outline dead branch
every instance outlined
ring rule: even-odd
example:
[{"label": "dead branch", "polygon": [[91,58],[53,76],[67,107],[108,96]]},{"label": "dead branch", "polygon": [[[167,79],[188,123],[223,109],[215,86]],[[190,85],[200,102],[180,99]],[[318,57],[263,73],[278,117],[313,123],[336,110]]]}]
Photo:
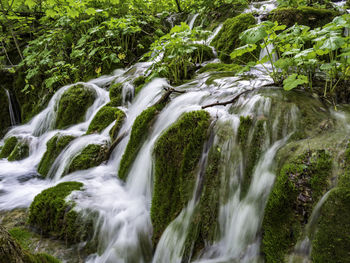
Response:
[{"label": "dead branch", "polygon": [[228,101],[220,102],[218,102],[211,104],[203,106],[202,105],[202,109],[209,108],[207,107],[220,106],[225,106],[229,104],[231,104],[237,101],[241,95],[248,93],[254,90],[247,90],[245,91],[244,91],[235,96],[234,98]]}]

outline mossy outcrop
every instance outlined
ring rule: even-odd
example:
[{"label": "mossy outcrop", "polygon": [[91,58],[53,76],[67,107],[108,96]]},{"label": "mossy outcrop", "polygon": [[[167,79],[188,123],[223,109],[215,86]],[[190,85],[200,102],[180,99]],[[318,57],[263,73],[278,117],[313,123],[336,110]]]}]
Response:
[{"label": "mossy outcrop", "polygon": [[125,115],[125,113],[121,110],[117,108],[109,106],[104,106],[97,112],[95,116],[91,122],[87,131],[87,134],[98,133],[102,132],[110,124],[115,120],[119,123],[124,119]]},{"label": "mossy outcrop", "polygon": [[342,263],[346,263],[350,262],[350,223],[349,219],[350,215],[350,188],[339,187],[332,190],[327,199],[321,208],[320,215],[317,225],[317,230],[312,241],[312,262],[319,263],[329,263],[333,262]]},{"label": "mossy outcrop", "polygon": [[338,13],[332,10],[328,9],[323,9],[311,7],[299,7],[297,8],[279,8],[273,11],[270,15],[271,19],[278,22],[280,24],[287,25],[285,26],[290,27],[297,23],[297,24],[302,25],[308,26],[312,28],[321,27],[326,24],[332,21],[334,17],[338,15]]},{"label": "mossy outcrop", "polygon": [[16,145],[11,153],[8,157],[8,160],[11,161],[18,161],[24,159],[29,156],[29,146],[27,142],[25,141],[18,141]]},{"label": "mossy outcrop", "polygon": [[285,262],[285,257],[295,245],[297,241],[300,237],[303,229],[307,223],[312,210],[314,206],[326,191],[329,184],[328,180],[331,174],[332,168],[332,160],[329,154],[323,150],[317,150],[319,151],[307,152],[289,161],[285,162],[278,175],[274,186],[267,203],[263,220],[262,229],[263,227],[262,251],[265,256],[266,262]]},{"label": "mossy outcrop", "polygon": [[71,87],[63,93],[58,105],[56,121],[55,127],[59,129],[63,129],[71,125],[79,123],[84,121],[85,115],[87,110],[93,103],[95,99],[96,94],[94,90],[81,84],[79,84]]},{"label": "mossy outcrop", "polygon": [[74,158],[69,166],[68,171],[68,173],[71,173],[75,171],[88,169],[92,167],[98,166],[100,164],[105,160],[106,152],[106,147],[105,145],[95,144],[89,144],[88,146],[83,149],[81,153],[80,153]]},{"label": "mossy outcrop", "polygon": [[207,134],[210,123],[210,115],[205,111],[195,111],[184,114],[180,119],[161,135],[154,148],[155,162],[155,175],[154,190],[151,209],[151,218],[153,226],[153,242],[156,244],[164,230],[171,221],[175,219],[182,209],[188,202],[192,196],[193,191],[196,178],[196,170],[202,151],[203,145],[207,137]]},{"label": "mossy outcrop", "polygon": [[119,110],[117,114],[116,121],[114,125],[110,131],[109,134],[112,141],[115,141],[113,140],[117,139],[118,134],[123,124],[126,117],[126,115],[123,110]]},{"label": "mossy outcrop", "polygon": [[126,180],[128,172],[140,149],[143,143],[147,137],[149,131],[158,113],[162,110],[166,103],[162,103],[160,104],[156,104],[150,107],[145,110],[135,119],[132,129],[129,141],[120,163],[118,174],[119,178],[123,180]]},{"label": "mossy outcrop", "polygon": [[4,145],[1,149],[0,156],[0,158],[7,158],[12,152],[16,146],[18,142],[18,140],[17,138],[13,136],[14,137],[7,138],[4,143]]},{"label": "mossy outcrop", "polygon": [[64,182],[43,191],[35,197],[29,209],[28,223],[32,226],[40,230],[41,234],[53,236],[66,241],[68,243],[76,243],[87,239],[92,236],[91,229],[91,222],[87,222],[82,219],[77,212],[73,209],[75,205],[74,202],[68,202],[64,199],[73,191],[82,190],[83,184],[78,182]]},{"label": "mossy outcrop", "polygon": [[[253,15],[249,13],[250,14],[242,14],[235,17],[227,19],[224,24],[222,28],[217,35],[213,40],[211,44],[218,50],[219,57],[223,62],[227,63],[231,62],[230,54],[233,50],[241,45],[241,41],[239,38],[239,34],[246,30],[251,26],[256,24],[256,21]],[[241,60],[246,60],[250,57],[246,56],[242,56]]]},{"label": "mossy outcrop", "polygon": [[266,134],[264,128],[265,120],[254,120],[249,116],[243,117],[243,115],[240,119],[240,125],[238,129],[238,140],[240,144],[243,154],[243,160],[245,168],[241,184],[241,197],[245,196],[246,193],[250,185],[255,166],[261,155]]},{"label": "mossy outcrop", "polygon": [[109,91],[110,102],[109,105],[114,107],[121,106],[123,103],[123,97],[122,93],[123,87],[122,83],[113,83],[110,88]]},{"label": "mossy outcrop", "polygon": [[56,159],[66,146],[75,138],[74,136],[66,135],[58,133],[49,140],[46,145],[47,149],[39,164],[38,169],[38,173],[39,173],[44,177],[46,177],[51,167]]}]

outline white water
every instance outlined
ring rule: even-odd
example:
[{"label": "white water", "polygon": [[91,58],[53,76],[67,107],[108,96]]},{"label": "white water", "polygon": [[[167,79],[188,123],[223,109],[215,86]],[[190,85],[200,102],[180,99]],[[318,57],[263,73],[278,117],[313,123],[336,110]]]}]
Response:
[{"label": "white water", "polygon": [[6,88],[5,90],[8,100],[9,108],[9,112],[10,116],[11,126],[15,126],[17,124],[16,121],[14,110],[12,104],[12,102],[9,91]]},{"label": "white water", "polygon": [[194,24],[196,20],[199,15],[198,12],[197,14],[193,14],[195,15],[190,16],[190,20],[189,20],[188,24],[191,30],[193,29],[194,25]]}]

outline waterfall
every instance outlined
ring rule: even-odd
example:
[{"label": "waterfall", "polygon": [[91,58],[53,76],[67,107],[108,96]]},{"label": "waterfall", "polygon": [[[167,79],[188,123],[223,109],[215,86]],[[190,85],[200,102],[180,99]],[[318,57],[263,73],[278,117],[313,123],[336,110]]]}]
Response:
[{"label": "waterfall", "polygon": [[191,30],[193,29],[194,25],[194,24],[196,20],[199,15],[199,13],[192,15],[189,17],[189,21],[188,24]]},{"label": "waterfall", "polygon": [[19,113],[15,111],[13,103],[13,100],[9,91],[10,90],[5,89],[6,94],[8,99],[9,109],[11,124],[11,126],[15,126],[16,125],[20,122]]}]

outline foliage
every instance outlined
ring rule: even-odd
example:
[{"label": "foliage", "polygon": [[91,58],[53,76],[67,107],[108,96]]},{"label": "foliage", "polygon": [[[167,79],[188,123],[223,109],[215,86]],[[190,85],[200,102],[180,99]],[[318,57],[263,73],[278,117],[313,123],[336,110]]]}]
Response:
[{"label": "foliage", "polygon": [[155,159],[154,188],[151,210],[151,218],[153,226],[153,242],[156,244],[167,226],[180,212],[190,199],[192,194],[195,183],[195,173],[202,151],[203,144],[207,137],[207,133],[210,123],[210,117],[209,112],[203,111],[195,111],[184,114],[181,118],[162,134],[156,143],[154,150]]},{"label": "foliage", "polygon": [[[313,83],[317,81],[317,77],[321,75],[325,82],[323,90],[324,97],[329,93],[333,93],[340,84],[345,85],[349,78],[349,50],[350,38],[342,33],[350,24],[350,15],[347,14],[336,18],[331,22],[322,27],[311,30],[306,26],[295,25],[287,29],[285,25],[280,25],[276,22],[266,21],[242,33],[240,37],[247,45],[235,50],[231,53],[231,57],[234,58],[253,51],[260,45],[261,48],[272,47],[272,49],[268,48],[266,56],[255,62],[262,65],[268,71],[276,84],[283,82],[285,90],[290,90],[300,85],[309,86],[312,91]],[[271,63],[271,71],[266,66],[266,62]],[[277,55],[278,59],[274,62],[273,54]]]},{"label": "foliage", "polygon": [[189,26],[185,23],[181,23],[181,25],[173,27],[170,32],[154,42],[151,46],[151,51],[145,55],[146,58],[151,56],[150,60],[154,62],[149,70],[151,70],[151,74],[149,78],[158,77],[168,77],[172,83],[178,84],[185,79],[187,79],[192,76],[189,72],[194,71],[196,64],[200,64],[204,61],[213,57],[212,51],[208,46],[197,44],[194,42],[208,37],[209,32],[201,30],[198,28],[191,30]]}]

